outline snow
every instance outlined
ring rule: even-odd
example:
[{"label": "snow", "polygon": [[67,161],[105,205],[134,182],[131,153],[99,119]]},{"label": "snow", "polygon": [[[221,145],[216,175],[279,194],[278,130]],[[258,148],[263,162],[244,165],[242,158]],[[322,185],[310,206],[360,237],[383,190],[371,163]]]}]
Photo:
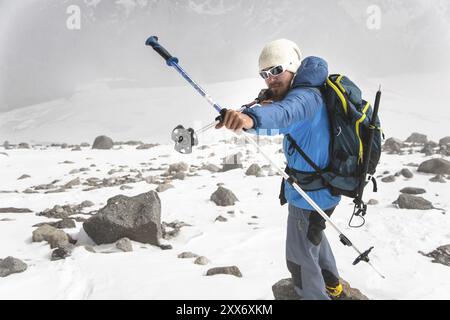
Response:
[{"label": "snow", "polygon": [[[284,244],[287,208],[279,206],[277,199],[280,176],[258,178],[245,176],[245,170],[253,163],[266,164],[263,159],[251,146],[219,143],[214,142],[205,150],[196,149],[192,155],[185,156],[176,153],[171,145],[163,145],[147,150],[138,150],[130,146],[107,151],[84,148],[76,153],[67,149],[36,147],[29,150],[6,150],[9,156],[1,156],[2,190],[22,191],[28,187],[61,179],[60,185],[78,176],[82,181],[91,176],[106,177],[110,168],[127,165],[132,169],[158,168],[163,165],[183,161],[199,166],[204,162],[220,165],[223,156],[232,152],[251,150],[244,158],[244,168],[221,173],[199,172],[199,176],[174,181],[175,187],[159,194],[162,204],[162,220],[168,222],[179,220],[193,225],[182,228],[179,236],[167,242],[173,246],[173,250],[164,251],[152,246],[133,242],[134,251],[130,253],[92,253],[85,250],[82,245],[95,245],[87,236],[78,222],[76,229],[66,229],[79,243],[72,256],[62,261],[50,262],[51,251],[47,243],[31,243],[32,225],[49,220],[34,214],[57,204],[77,204],[90,199],[95,205],[91,210],[103,207],[107,199],[118,194],[132,196],[153,190],[157,187],[143,182],[131,185],[134,189],[122,191],[118,187],[106,188],[85,192],[80,185],[63,193],[44,194],[0,193],[0,207],[26,207],[35,212],[23,214],[1,213],[0,219],[9,218],[15,220],[0,222],[0,257],[13,256],[26,262],[29,267],[27,271],[1,279],[0,299],[274,299],[270,287],[280,279],[289,277],[284,258]],[[437,210],[423,211],[397,209],[391,204],[398,196],[400,189],[407,186],[419,186],[428,190],[424,197],[437,206],[449,210],[449,185],[428,182],[430,175],[421,174],[410,168],[416,176],[410,180],[400,178],[394,183],[380,183],[378,195],[368,191],[365,197],[380,200],[378,205],[370,206],[366,226],[357,230],[346,226],[352,210],[351,199],[344,199],[331,218],[361,251],[375,245],[371,258],[372,263],[387,276],[385,281],[379,278],[367,264],[351,265],[356,256],[354,251],[341,245],[336,234],[330,227],[326,232],[334,251],[342,277],[373,299],[450,299],[450,268],[439,264],[434,264],[417,251],[429,252],[442,245],[450,243],[449,217]],[[418,163],[429,158],[417,153],[401,156],[384,154],[378,172],[388,170],[394,173],[410,162]],[[208,199],[220,182],[234,192],[240,201],[233,207],[218,207]],[[222,275],[210,277],[204,276],[210,267],[238,265],[244,278]],[[193,259],[178,259],[177,254],[190,251],[207,257],[212,263],[205,266],[194,265]],[[276,152],[281,146],[274,142],[261,147],[271,155],[279,165],[283,166],[283,155]],[[72,169],[90,166],[96,164],[89,173],[67,174]],[[97,251],[112,251],[113,245],[95,246]],[[220,215],[227,217],[228,222],[215,222],[215,218]],[[15,180],[24,173],[31,175],[29,179]],[[75,164],[63,164],[65,160],[72,160]],[[148,174],[159,174],[164,171],[152,171]]]},{"label": "snow", "polygon": [[[194,148],[192,155],[178,155],[168,141],[171,130],[180,123],[198,128],[210,122],[215,116],[214,111],[189,87],[133,88],[111,88],[106,80],[82,87],[71,97],[3,113],[0,117],[0,137],[13,143],[26,142],[43,144],[27,149],[0,150],[9,156],[0,154],[1,191],[20,191],[0,194],[0,207],[30,208],[34,213],[0,213],[0,220],[8,218],[14,221],[0,221],[0,258],[13,256],[26,262],[29,267],[25,272],[0,279],[0,299],[273,299],[271,286],[279,280],[290,276],[285,264],[284,249],[287,207],[280,207],[278,201],[280,176],[259,178],[245,176],[245,170],[253,163],[268,164],[250,145],[226,143],[233,135],[224,131],[211,130],[199,137],[200,143],[210,147],[205,149]],[[379,183],[379,193],[373,194],[368,187],[365,199],[376,198],[380,204],[369,207],[366,226],[353,230],[346,225],[353,209],[351,199],[344,199],[331,218],[361,251],[375,245],[370,261],[387,277],[382,280],[367,264],[351,265],[357,254],[349,248],[343,246],[331,227],[326,232],[334,251],[341,276],[372,299],[450,299],[450,268],[430,261],[420,254],[450,243],[449,216],[438,210],[421,211],[396,209],[392,203],[398,197],[400,189],[408,186],[425,188],[428,192],[423,196],[437,207],[449,210],[449,184],[430,183],[431,175],[418,173],[415,168],[408,167],[415,175],[413,179],[398,178],[394,183]],[[34,214],[56,205],[77,204],[89,199],[96,205],[88,210],[102,209],[108,199],[119,194],[133,196],[156,189],[157,185],[142,182],[131,184],[132,190],[120,190],[119,186],[82,192],[83,186],[76,186],[63,193],[20,193],[29,187],[61,180],[57,184],[62,185],[79,176],[83,183],[89,177],[106,178],[110,169],[126,165],[131,169],[143,170],[182,161],[199,166],[206,162],[220,166],[222,157],[240,151],[244,154],[244,168],[222,173],[199,171],[200,175],[172,182],[175,187],[159,194],[162,204],[162,221],[181,220],[193,226],[182,228],[179,236],[168,241],[174,249],[165,251],[152,246],[133,242],[134,252],[92,253],[85,250],[82,245],[95,245],[77,222],[77,229],[65,229],[81,245],[64,261],[50,261],[51,251],[47,243],[31,243],[32,225],[49,220]],[[363,89],[367,98],[373,97],[380,82],[383,86],[381,117],[387,137],[393,136],[404,139],[415,131],[427,134],[436,141],[448,134],[449,110],[444,106],[448,93],[442,89],[448,81],[438,75],[417,75],[411,74],[381,79],[355,80]],[[238,106],[252,100],[262,86],[261,80],[248,79],[205,86],[207,92],[225,106]],[[131,146],[116,147],[112,150],[93,150],[85,147],[80,151],[44,146],[51,142],[90,143],[100,134],[110,135],[116,141],[138,140],[163,143],[148,150],[137,150]],[[419,164],[429,158],[419,153],[408,155],[383,155],[377,172],[390,171],[392,175],[411,162]],[[232,190],[240,201],[233,207],[218,207],[208,199],[219,183]],[[222,275],[209,277],[204,275],[210,267],[237,265],[243,274],[242,278]],[[262,147],[280,167],[284,167],[284,155],[276,152],[282,147],[273,140]],[[212,263],[205,266],[194,265],[193,259],[178,259],[177,254],[190,251],[207,257]],[[99,252],[115,251],[112,244],[94,247]],[[90,167],[87,173],[68,174],[72,169]],[[143,176],[160,174],[164,171],[143,171]],[[220,215],[227,217],[227,222],[214,221]],[[32,178],[16,180],[23,174],[29,174]],[[422,85],[413,79],[423,79]]]}]

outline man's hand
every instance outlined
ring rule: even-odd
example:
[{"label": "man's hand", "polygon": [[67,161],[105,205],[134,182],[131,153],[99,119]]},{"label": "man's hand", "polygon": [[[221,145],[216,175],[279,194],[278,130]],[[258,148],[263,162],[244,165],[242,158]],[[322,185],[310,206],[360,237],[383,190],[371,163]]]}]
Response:
[{"label": "man's hand", "polygon": [[226,128],[235,132],[236,133],[240,132],[243,129],[250,129],[254,127],[254,123],[252,118],[240,112],[238,112],[234,110],[227,110],[223,121],[216,126],[216,129],[219,129],[225,126]]}]

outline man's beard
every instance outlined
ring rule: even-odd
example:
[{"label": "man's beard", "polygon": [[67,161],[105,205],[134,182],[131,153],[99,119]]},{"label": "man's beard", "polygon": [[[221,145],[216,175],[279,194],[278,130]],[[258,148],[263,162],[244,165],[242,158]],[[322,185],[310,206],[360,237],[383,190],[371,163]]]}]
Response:
[{"label": "man's beard", "polygon": [[287,93],[289,88],[286,88],[280,84],[275,84],[270,87],[273,93],[272,100],[276,101],[280,101],[283,100]]}]

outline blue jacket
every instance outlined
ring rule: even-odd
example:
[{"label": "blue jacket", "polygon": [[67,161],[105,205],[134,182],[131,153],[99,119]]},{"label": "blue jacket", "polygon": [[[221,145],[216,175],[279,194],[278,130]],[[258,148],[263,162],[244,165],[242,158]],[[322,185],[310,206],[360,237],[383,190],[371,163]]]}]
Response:
[{"label": "blue jacket", "polygon": [[[290,134],[309,157],[321,168],[326,168],[329,162],[329,155],[330,133],[329,122],[325,104],[319,92],[307,87],[317,87],[323,85],[328,75],[328,65],[323,59],[316,57],[309,57],[304,59],[293,81],[291,89],[283,100],[262,106],[256,106],[243,112],[248,115],[254,120],[256,133],[271,135],[279,133],[286,135]],[[285,136],[283,144],[284,153],[289,167],[301,171],[314,172],[313,168],[299,155],[297,151],[289,152],[289,142]],[[334,207],[340,202],[340,197],[332,196],[329,189],[306,192],[324,211]],[[285,182],[285,197],[289,203],[299,208],[314,210],[289,183]]]}]

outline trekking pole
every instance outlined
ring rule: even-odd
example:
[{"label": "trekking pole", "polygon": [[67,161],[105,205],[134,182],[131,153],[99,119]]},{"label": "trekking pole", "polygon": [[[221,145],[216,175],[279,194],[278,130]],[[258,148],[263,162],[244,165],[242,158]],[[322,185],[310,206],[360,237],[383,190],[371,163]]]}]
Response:
[{"label": "trekking pole", "polygon": [[[381,97],[381,84],[376,94],[374,109],[373,111],[371,120],[369,124],[369,134],[367,150],[365,154],[363,169],[363,177],[358,188],[357,196],[354,201],[354,205],[355,203],[353,214],[349,222],[349,226],[352,227],[351,222],[354,216],[360,216],[364,221],[364,217],[367,211],[367,205],[362,200],[365,184],[371,180],[375,181],[372,176],[369,176],[369,179],[367,179],[367,175],[369,168],[370,162],[370,158],[372,151],[373,142],[375,133],[375,130],[377,130],[376,122],[378,115]],[[374,181],[374,190],[376,193],[376,184]]]},{"label": "trekking pole", "polygon": [[[286,181],[291,184],[300,195],[319,213],[333,228],[339,234],[339,238],[342,244],[353,248],[358,254],[357,258],[354,260],[353,265],[355,265],[362,261],[367,262],[377,274],[384,279],[386,277],[376,269],[369,260],[369,255],[373,248],[373,247],[363,252],[360,251],[340,230],[314,201],[303,191],[295,177],[291,177],[275,164],[272,160],[249,135],[244,134],[244,138],[248,143],[253,145],[264,158],[283,176]],[[182,68],[178,64],[178,59],[173,57],[159,43],[157,37],[153,36],[146,41],[146,45],[152,46],[154,50],[158,52],[166,61],[169,66],[173,66],[209,103],[220,113],[222,119],[225,114],[227,109],[221,108],[218,104],[214,102],[212,98],[192,80]],[[191,132],[194,133],[193,129],[187,129]],[[219,116],[216,120],[217,121],[221,120]]]}]

